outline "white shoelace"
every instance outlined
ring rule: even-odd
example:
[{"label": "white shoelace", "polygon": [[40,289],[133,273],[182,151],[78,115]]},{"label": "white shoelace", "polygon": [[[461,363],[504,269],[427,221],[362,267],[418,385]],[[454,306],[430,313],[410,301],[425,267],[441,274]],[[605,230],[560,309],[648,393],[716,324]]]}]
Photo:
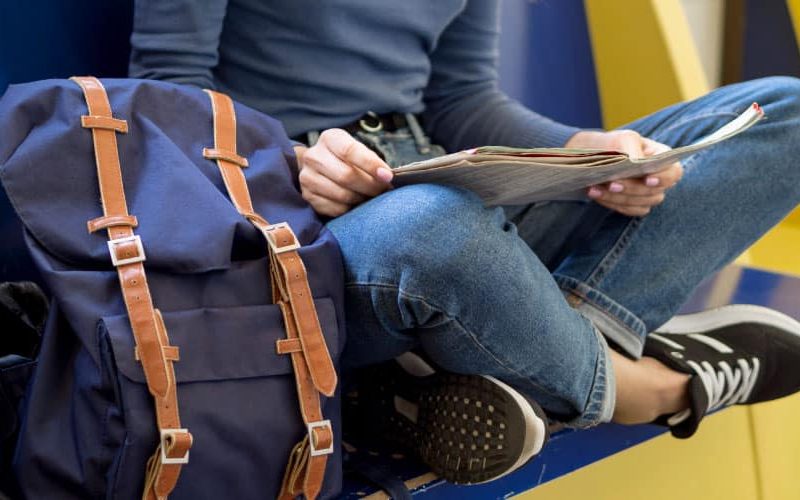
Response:
[{"label": "white shoelace", "polygon": [[[728,361],[719,361],[715,366],[707,361],[698,362],[690,360],[686,362],[701,380],[706,391],[708,402],[707,413],[734,404],[746,402],[750,396],[758,377],[760,369],[760,362],[756,357],[749,360],[740,357],[733,368]],[[718,340],[701,334],[692,334],[688,337],[703,343],[724,354],[729,354],[735,352],[731,348]],[[652,338],[661,342],[678,351],[684,351],[685,347],[679,343],[657,334],[651,334]],[[668,421],[669,425],[676,425],[685,420],[691,415],[691,408],[671,416]],[[680,352],[673,352],[673,355],[678,356]]]},{"label": "white shoelace", "polygon": [[757,358],[753,358],[749,361],[741,358],[736,360],[736,366],[732,367],[727,361],[721,361],[717,363],[717,367],[706,361],[699,363],[692,361],[687,361],[687,363],[702,381],[708,396],[708,411],[713,411],[717,409],[746,401],[749,397],[757,380],[761,364]]}]

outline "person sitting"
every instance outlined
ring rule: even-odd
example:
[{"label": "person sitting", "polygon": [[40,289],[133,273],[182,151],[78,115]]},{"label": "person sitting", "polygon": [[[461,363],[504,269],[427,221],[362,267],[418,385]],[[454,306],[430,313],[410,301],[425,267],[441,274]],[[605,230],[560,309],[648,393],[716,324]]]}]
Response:
[{"label": "person sitting", "polygon": [[[674,317],[696,286],[731,261],[797,206],[800,200],[800,79],[775,77],[723,87],[693,101],[677,104],[612,131],[582,130],[547,119],[504,95],[497,87],[498,0],[315,1],[309,0],[136,0],[130,77],[156,79],[216,89],[283,122],[296,145],[299,188],[339,241],[346,269],[348,341],[342,359],[347,370],[380,362],[372,389],[374,417],[423,457],[444,478],[461,483],[485,482],[516,470],[541,450],[547,436],[547,419],[580,429],[611,421],[626,424],[660,422],[681,438],[691,436],[706,413],[734,404],[749,404],[794,393],[800,386],[800,323],[767,308],[737,306]],[[586,200],[488,208],[471,192],[447,186],[425,184],[393,189],[391,167],[477,146],[600,148],[643,157],[693,142],[731,120],[756,100],[770,118],[743,134],[647,177],[626,179],[588,188]]]}]

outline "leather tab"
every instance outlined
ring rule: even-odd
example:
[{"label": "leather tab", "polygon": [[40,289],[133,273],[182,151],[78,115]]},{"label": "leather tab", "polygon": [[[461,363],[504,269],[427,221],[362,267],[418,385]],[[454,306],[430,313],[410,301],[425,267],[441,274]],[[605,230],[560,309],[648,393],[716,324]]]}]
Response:
[{"label": "leather tab", "polygon": [[276,341],[276,350],[278,354],[287,354],[302,351],[302,345],[299,339],[280,339]]},{"label": "leather tab", "polygon": [[128,126],[127,121],[104,116],[85,115],[81,117],[81,123],[83,128],[96,128],[110,130],[122,133],[128,133]]},{"label": "leather tab", "polygon": [[131,215],[118,215],[116,216],[102,216],[91,220],[87,222],[88,233],[93,233],[99,230],[106,229],[110,227],[125,226],[133,228],[138,227],[138,221],[136,217]]},{"label": "leather tab", "polygon": [[[163,349],[165,359],[169,361],[179,361],[180,359],[179,348],[176,346],[165,346],[161,349]],[[137,361],[140,361],[140,356],[138,347],[134,347],[134,356]]]},{"label": "leather tab", "polygon": [[203,154],[204,158],[212,160],[222,160],[227,161],[242,167],[248,167],[248,160],[234,152],[222,149],[210,148],[203,148]]}]

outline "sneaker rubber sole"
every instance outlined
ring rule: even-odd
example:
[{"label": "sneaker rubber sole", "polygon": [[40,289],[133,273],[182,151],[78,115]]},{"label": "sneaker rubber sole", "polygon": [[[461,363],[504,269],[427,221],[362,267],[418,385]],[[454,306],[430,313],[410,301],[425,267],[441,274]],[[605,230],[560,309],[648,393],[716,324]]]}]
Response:
[{"label": "sneaker rubber sole", "polygon": [[734,304],[696,313],[676,316],[655,331],[656,333],[689,334],[714,330],[737,324],[752,323],[768,325],[796,335],[800,337],[800,322],[787,315],[775,310],[761,306],[745,304]]},{"label": "sneaker rubber sole", "polygon": [[382,366],[379,373],[373,373],[379,393],[371,395],[371,405],[380,402],[385,406],[379,409],[384,424],[382,432],[384,438],[415,453],[440,477],[457,484],[479,484],[497,479],[519,468],[540,452],[548,436],[545,413],[506,384],[491,377],[436,372],[411,368],[407,356],[396,363]]}]

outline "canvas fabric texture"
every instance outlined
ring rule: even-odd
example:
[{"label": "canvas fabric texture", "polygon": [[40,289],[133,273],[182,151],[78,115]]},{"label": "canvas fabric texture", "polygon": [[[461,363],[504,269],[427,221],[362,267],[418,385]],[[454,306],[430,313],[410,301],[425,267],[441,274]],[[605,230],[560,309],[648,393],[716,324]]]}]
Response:
[{"label": "canvas fabric texture", "polygon": [[[141,238],[146,255],[144,265],[154,306],[161,311],[170,343],[180,349],[180,359],[173,363],[181,423],[194,436],[188,463],[184,465],[170,498],[274,498],[278,493],[290,451],[308,432],[300,414],[291,357],[276,351],[276,341],[286,337],[281,308],[273,302],[268,247],[261,232],[232,204],[216,162],[204,156],[204,148],[215,148],[214,125],[210,97],[199,89],[160,82],[133,80],[103,80],[115,119],[126,120],[128,132],[116,134],[128,211],[139,221],[134,230]],[[87,232],[87,222],[102,216],[92,132],[80,124],[88,108],[80,87],[68,80],[51,80],[10,87],[0,102],[0,180],[25,228],[26,242],[53,298],[36,367],[21,412],[22,424],[13,464],[20,491],[26,498],[142,498],[146,463],[159,442],[153,403],[137,353],[117,273],[111,261],[105,231]],[[322,331],[334,364],[344,344],[342,265],[337,243],[298,192],[292,145],[278,121],[236,103],[237,152],[249,162],[244,172],[255,212],[272,223],[287,222],[296,235]],[[322,397],[322,411],[334,429],[334,452],[329,457],[320,498],[334,498],[341,486],[339,390],[331,397]]]}]

